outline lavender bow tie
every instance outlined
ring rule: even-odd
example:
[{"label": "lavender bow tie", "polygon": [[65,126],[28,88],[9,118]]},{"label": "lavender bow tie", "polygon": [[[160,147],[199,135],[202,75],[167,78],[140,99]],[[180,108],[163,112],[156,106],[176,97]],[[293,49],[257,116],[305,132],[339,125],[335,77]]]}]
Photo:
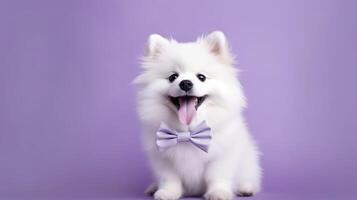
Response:
[{"label": "lavender bow tie", "polygon": [[212,138],[211,132],[211,128],[206,125],[205,121],[204,121],[192,130],[188,132],[178,132],[169,128],[164,122],[161,122],[160,128],[157,132],[157,138],[156,143],[160,150],[164,150],[175,145],[180,142],[190,142],[197,147],[206,152],[208,152],[208,150],[209,144]]}]

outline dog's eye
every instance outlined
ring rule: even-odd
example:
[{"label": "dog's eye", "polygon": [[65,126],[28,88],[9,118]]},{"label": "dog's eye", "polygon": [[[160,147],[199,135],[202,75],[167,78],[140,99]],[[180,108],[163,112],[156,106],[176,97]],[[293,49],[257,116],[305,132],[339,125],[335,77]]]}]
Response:
[{"label": "dog's eye", "polygon": [[178,73],[174,73],[168,77],[168,79],[171,83],[178,78],[179,74],[178,76]]},{"label": "dog's eye", "polygon": [[197,78],[201,81],[204,82],[206,80],[206,76],[202,74],[197,74]]}]

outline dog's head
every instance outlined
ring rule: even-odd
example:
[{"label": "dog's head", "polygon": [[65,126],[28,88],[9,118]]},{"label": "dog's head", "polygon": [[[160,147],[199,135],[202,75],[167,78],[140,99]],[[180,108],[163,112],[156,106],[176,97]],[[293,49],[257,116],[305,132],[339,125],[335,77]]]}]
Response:
[{"label": "dog's head", "polygon": [[236,78],[237,70],[233,67],[234,61],[229,49],[225,35],[219,31],[215,31],[207,36],[199,38],[197,41],[188,43],[179,43],[172,39],[168,40],[156,34],[151,35],[149,38],[145,55],[142,60],[143,72],[133,81],[139,85],[139,112],[142,119],[160,121],[174,121],[179,122],[184,125],[189,125],[195,121],[199,122],[203,120],[223,120],[231,114],[239,112],[241,108],[245,106],[245,100],[239,83]]}]

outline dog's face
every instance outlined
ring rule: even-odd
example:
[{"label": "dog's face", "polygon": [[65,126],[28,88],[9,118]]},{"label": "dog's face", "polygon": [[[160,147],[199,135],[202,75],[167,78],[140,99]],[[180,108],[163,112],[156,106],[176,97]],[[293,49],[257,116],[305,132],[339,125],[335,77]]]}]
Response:
[{"label": "dog's face", "polygon": [[165,121],[169,120],[185,125],[189,125],[194,121],[211,120],[215,117],[222,119],[229,113],[236,112],[245,105],[244,97],[240,88],[239,83],[236,78],[236,69],[232,66],[233,59],[230,53],[226,39],[222,32],[213,32],[207,36],[199,39],[195,42],[189,43],[179,43],[173,40],[168,40],[158,35],[151,35],[148,42],[147,51],[142,64],[144,71],[134,81],[140,85],[139,100],[139,112],[142,118],[148,120]]}]

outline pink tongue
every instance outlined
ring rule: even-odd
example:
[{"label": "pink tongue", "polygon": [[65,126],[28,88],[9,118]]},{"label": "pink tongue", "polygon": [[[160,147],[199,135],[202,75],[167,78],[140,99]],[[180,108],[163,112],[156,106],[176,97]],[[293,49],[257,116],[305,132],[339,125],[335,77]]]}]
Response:
[{"label": "pink tongue", "polygon": [[178,115],[179,119],[182,124],[186,124],[189,125],[196,113],[196,109],[195,106],[197,102],[197,98],[193,97],[180,97],[179,100],[180,107],[178,111]]}]

